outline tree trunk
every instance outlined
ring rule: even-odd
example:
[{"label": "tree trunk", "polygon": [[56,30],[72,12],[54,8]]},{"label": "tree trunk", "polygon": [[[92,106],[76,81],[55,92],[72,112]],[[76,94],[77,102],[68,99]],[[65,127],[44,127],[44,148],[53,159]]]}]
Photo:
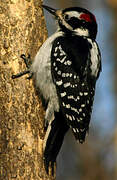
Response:
[{"label": "tree trunk", "polygon": [[36,53],[41,45],[45,40],[47,36],[47,30],[46,32],[45,22],[41,5],[42,5],[42,0],[0,0],[0,88],[0,153],[0,180],[9,180],[13,179],[22,180],[51,180],[56,178],[47,175],[44,169],[43,164],[43,154],[42,147],[44,136],[43,123],[44,111],[40,100],[36,94],[34,88],[32,80],[27,80],[25,76],[18,79],[12,80],[11,76],[25,69],[25,65],[20,58],[21,53],[30,54],[32,59],[33,59]]}]

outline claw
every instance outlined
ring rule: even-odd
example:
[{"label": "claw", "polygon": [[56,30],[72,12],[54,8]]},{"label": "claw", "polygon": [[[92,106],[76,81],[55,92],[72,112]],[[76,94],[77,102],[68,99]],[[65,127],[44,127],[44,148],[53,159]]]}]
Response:
[{"label": "claw", "polygon": [[31,71],[27,70],[22,72],[15,74],[17,75],[12,75],[12,79],[18,78],[26,74],[31,73],[29,72]]},{"label": "claw", "polygon": [[28,55],[27,59],[26,57],[23,53],[20,57],[23,59],[25,64],[27,68],[28,69],[15,75],[12,75],[12,79],[18,78],[26,74],[30,74],[29,75],[27,78],[27,79],[31,79],[33,75],[33,74],[30,70],[30,68],[31,64],[32,64],[30,59],[30,55]]},{"label": "claw", "polygon": [[29,76],[26,78],[30,80],[33,76],[33,73],[31,72],[29,72]]},{"label": "claw", "polygon": [[25,64],[28,69],[29,69],[32,63],[31,64],[30,55],[29,53],[27,58],[23,53],[20,57],[23,59]]}]

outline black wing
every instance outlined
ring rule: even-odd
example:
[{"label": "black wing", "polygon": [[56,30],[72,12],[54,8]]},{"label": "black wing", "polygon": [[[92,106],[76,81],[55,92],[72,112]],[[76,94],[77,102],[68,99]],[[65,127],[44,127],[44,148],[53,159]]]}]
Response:
[{"label": "black wing", "polygon": [[88,131],[89,125],[92,109],[93,102],[95,89],[95,81],[90,75],[90,69],[89,67],[90,63],[89,54],[89,50],[90,48],[88,43],[85,39],[78,37],[79,38],[74,37],[74,39],[72,36],[71,40],[64,37],[60,37],[54,41],[52,51],[51,57],[52,63],[51,68],[52,66],[52,74],[54,83],[55,83],[62,111],[67,123],[72,129],[74,135],[76,139],[78,139],[81,144],[85,139],[86,132]]}]

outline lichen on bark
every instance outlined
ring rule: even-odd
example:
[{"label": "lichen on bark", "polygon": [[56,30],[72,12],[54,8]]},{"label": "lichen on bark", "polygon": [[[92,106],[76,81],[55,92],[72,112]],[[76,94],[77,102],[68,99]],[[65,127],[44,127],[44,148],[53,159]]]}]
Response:
[{"label": "lichen on bark", "polygon": [[27,179],[34,180],[51,180],[55,178],[49,177],[45,172],[43,165],[42,151],[42,147],[44,136],[43,124],[44,112],[41,101],[37,95],[36,95],[34,86],[32,80],[27,80],[24,76],[18,79],[12,80],[11,77],[12,75],[24,70],[25,66],[23,62],[20,57],[22,53],[31,55],[32,60],[41,45],[47,37],[47,32],[44,19],[41,0],[1,0],[0,3],[0,180],[14,179],[21,180]]}]

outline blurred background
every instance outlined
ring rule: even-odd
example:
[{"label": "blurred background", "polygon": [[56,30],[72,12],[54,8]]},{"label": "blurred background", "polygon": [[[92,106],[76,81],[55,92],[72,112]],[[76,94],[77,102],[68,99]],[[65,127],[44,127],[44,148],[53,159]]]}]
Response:
[{"label": "blurred background", "polygon": [[[84,0],[80,1],[76,0],[44,0],[44,4],[45,4],[54,8],[61,8],[73,6],[80,6],[90,10],[90,11],[94,13],[97,19],[98,26],[98,30],[97,41],[99,45],[101,51],[102,59],[102,72],[97,84],[96,94],[95,99],[89,134],[87,138],[86,137],[86,142],[82,145],[76,142],[71,132],[67,133],[60,153],[57,160],[57,180],[117,180],[117,122],[117,105],[116,101],[117,97],[117,65],[116,61],[117,57],[117,0]],[[56,30],[54,21],[49,13],[45,12],[47,27],[49,37]]]}]

